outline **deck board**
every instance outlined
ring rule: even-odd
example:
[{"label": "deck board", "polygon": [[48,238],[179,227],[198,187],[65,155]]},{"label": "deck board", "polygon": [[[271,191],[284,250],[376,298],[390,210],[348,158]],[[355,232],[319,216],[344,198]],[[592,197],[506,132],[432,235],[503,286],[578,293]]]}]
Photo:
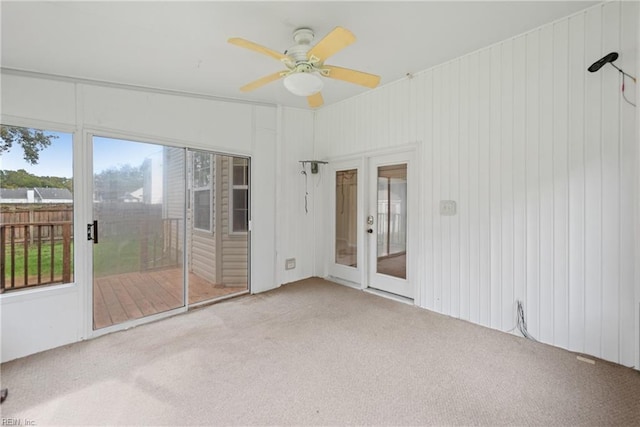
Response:
[{"label": "deck board", "polygon": [[111,319],[112,323],[119,323],[127,320],[127,316],[114,291],[111,283],[113,279],[107,279],[102,287],[102,292],[105,304],[108,312]]},{"label": "deck board", "polygon": [[127,289],[123,284],[118,278],[113,278],[111,281],[111,285],[114,292],[116,296],[120,302],[126,314],[128,319],[132,319],[143,317],[142,313],[135,301],[131,296]]},{"label": "deck board", "polygon": [[[159,313],[183,306],[183,270],[179,268],[169,268],[160,270],[126,273],[97,278],[94,278],[94,328],[97,329]],[[189,277],[189,300],[190,304],[214,299],[240,292],[247,289],[246,285],[233,285],[227,286],[210,282],[190,272]]]}]

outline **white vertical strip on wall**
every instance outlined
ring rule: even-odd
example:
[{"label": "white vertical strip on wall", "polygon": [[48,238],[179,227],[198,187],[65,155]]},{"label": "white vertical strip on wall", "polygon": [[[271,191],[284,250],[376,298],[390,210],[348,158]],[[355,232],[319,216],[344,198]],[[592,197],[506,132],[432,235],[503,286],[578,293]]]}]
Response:
[{"label": "white vertical strip on wall", "polygon": [[459,157],[458,161],[459,175],[459,194],[457,199],[459,216],[459,275],[459,294],[460,298],[459,307],[459,318],[470,319],[470,283],[471,279],[470,270],[470,217],[469,213],[470,193],[470,117],[469,113],[470,107],[470,88],[469,57],[465,56],[460,61],[460,73],[459,96],[457,102],[459,106],[459,118],[458,122],[459,134]]},{"label": "white vertical strip on wall", "polygon": [[554,84],[553,79],[553,26],[546,26],[540,30],[539,61],[540,102],[539,107],[540,120],[539,155],[539,174],[540,218],[539,267],[540,271],[539,282],[539,323],[538,340],[547,343],[553,343],[553,285],[554,251],[553,238],[554,232],[553,225],[553,190],[554,186],[553,161],[554,150],[553,129],[554,114],[553,101]]},{"label": "white vertical strip on wall", "polygon": [[501,45],[501,60],[500,65],[502,74],[500,82],[501,100],[501,110],[500,115],[502,125],[499,129],[501,133],[499,166],[501,170],[500,185],[502,222],[498,224],[500,231],[501,258],[500,262],[501,268],[498,272],[501,276],[501,290],[497,314],[501,316],[500,325],[501,330],[511,330],[515,325],[514,280],[514,203],[513,199],[514,173],[514,77],[513,73],[514,63],[513,53],[514,41],[510,40]]},{"label": "white vertical strip on wall", "polygon": [[526,242],[526,257],[527,265],[526,294],[524,305],[529,331],[535,337],[539,337],[540,325],[539,315],[540,309],[540,288],[539,284],[540,266],[540,179],[539,175],[540,113],[539,108],[540,102],[539,95],[540,83],[539,56],[540,50],[539,31],[535,31],[526,35],[526,75],[525,80],[526,88],[526,146],[525,159],[526,181],[526,207],[525,220],[527,229]]},{"label": "white vertical strip on wall", "polygon": [[502,201],[502,176],[501,159],[502,153],[501,149],[502,141],[502,81],[504,73],[502,66],[502,53],[500,44],[490,48],[490,79],[489,83],[490,91],[490,127],[488,153],[489,151],[489,194],[490,202],[489,206],[490,220],[490,299],[489,303],[490,327],[497,329],[501,329],[502,314],[500,309],[501,305],[502,283],[502,226],[503,222]]},{"label": "white vertical strip on wall", "polygon": [[[460,170],[459,166],[460,158],[459,154],[460,134],[460,104],[459,100],[460,90],[459,84],[460,80],[460,61],[454,61],[451,65],[449,74],[450,94],[449,134],[450,140],[449,172],[450,176],[448,200],[460,200]],[[450,315],[457,318],[460,316],[460,215],[450,216],[450,257],[449,268],[450,274],[449,311]]]},{"label": "white vertical strip on wall", "polygon": [[584,71],[585,57],[585,14],[579,14],[569,19],[568,73],[570,77],[568,81],[569,96],[568,105],[568,140],[569,198],[569,232],[568,249],[569,289],[568,293],[569,329],[569,339],[568,348],[574,351],[585,352],[585,238],[585,93],[585,81],[586,75]]},{"label": "white vertical strip on wall", "polygon": [[[568,216],[569,194],[568,187],[569,183],[568,174],[568,133],[569,113],[568,92],[569,88],[568,69],[569,49],[568,20],[556,23],[553,27],[553,113],[553,251],[554,255],[553,268],[553,343],[564,348],[568,348],[568,288]],[[579,69],[580,75],[585,72]]]},{"label": "white vertical strip on wall", "polygon": [[423,184],[424,192],[424,198],[423,202],[424,210],[425,230],[424,255],[426,259],[425,268],[425,279],[424,281],[426,288],[422,293],[424,301],[423,306],[434,309],[434,231],[433,229],[435,212],[434,195],[431,177],[434,176],[434,148],[433,131],[434,127],[433,123],[434,117],[434,73],[430,72],[422,75],[419,80],[423,82],[423,90],[417,93],[424,98],[424,110],[422,115],[416,119],[422,124],[418,128],[418,140],[422,141],[423,147],[422,153],[423,159],[424,176],[428,180]]},{"label": "white vertical strip on wall", "polygon": [[479,313],[480,317],[479,321],[481,325],[490,326],[491,318],[490,310],[491,306],[491,250],[491,197],[490,186],[491,122],[491,53],[488,49],[479,53],[479,109],[478,162],[478,178],[479,186],[478,197],[480,256],[480,288],[479,299],[480,309]]},{"label": "white vertical strip on wall", "polygon": [[442,244],[442,238],[443,228],[441,224],[442,218],[439,212],[439,202],[442,198],[441,186],[442,176],[442,159],[443,141],[442,129],[444,121],[442,116],[443,108],[442,94],[443,76],[443,72],[442,68],[436,68],[433,72],[433,119],[432,123],[433,129],[432,136],[433,144],[432,148],[433,162],[432,161],[433,173],[431,181],[433,202],[433,263],[434,279],[432,284],[433,288],[433,309],[442,313],[442,291],[444,279],[443,266],[443,260],[444,252]]},{"label": "white vertical strip on wall", "polygon": [[[505,307],[510,303],[514,312],[516,307],[515,301],[526,301],[527,265],[527,242],[526,238],[527,234],[526,219],[527,208],[526,191],[526,140],[527,136],[526,119],[526,105],[525,101],[527,90],[525,82],[527,77],[526,58],[526,37],[518,37],[513,44],[513,155],[512,159],[513,185],[514,245],[513,249],[514,265],[514,301],[502,301]],[[515,319],[515,313],[512,318]]]},{"label": "white vertical strip on wall", "polygon": [[[440,101],[441,119],[439,127],[440,129],[440,137],[439,141],[440,149],[440,161],[439,161],[441,173],[440,180],[440,200],[451,198],[450,184],[451,176],[450,168],[451,148],[450,126],[451,108],[452,101],[451,92],[451,63],[450,63],[441,68]],[[441,311],[451,313],[451,249],[452,245],[451,232],[451,227],[452,217],[448,216],[440,216],[440,222],[441,266]]]},{"label": "white vertical strip on wall", "polygon": [[[621,112],[620,141],[620,224],[620,293],[619,297],[620,353],[620,359],[629,364],[634,360],[634,343],[632,339],[624,339],[637,333],[640,342],[640,319],[637,324],[638,329],[634,329],[635,317],[635,308],[633,287],[623,285],[634,281],[634,262],[623,262],[628,259],[627,254],[634,254],[634,233],[629,232],[634,229],[634,198],[626,196],[635,192],[636,200],[640,200],[640,184],[634,187],[634,182],[639,166],[633,162],[637,157],[636,149],[638,143],[637,136],[634,126],[637,109],[619,98]],[[620,48],[621,56],[617,62],[624,70],[634,70],[637,59],[637,51],[638,29],[636,25],[640,17],[639,2],[623,2],[620,9],[621,23],[621,44]],[[631,101],[637,103],[635,87],[626,79],[627,85],[625,92]],[[635,301],[640,300],[640,294],[636,294]],[[640,215],[640,211],[636,210],[635,215]]]},{"label": "white vertical strip on wall", "polygon": [[[620,119],[620,106],[619,102],[621,78],[613,68],[609,66],[600,71],[602,78],[602,134],[601,145],[602,167],[602,289],[602,330],[601,341],[602,357],[608,360],[618,360],[619,356],[618,315],[620,284],[619,252],[620,228],[620,217],[619,213],[620,191],[619,173],[620,167],[619,157],[620,137],[619,133]],[[608,7],[602,9],[602,55],[614,51],[619,51],[620,39],[619,2],[615,2]]]},{"label": "white vertical strip on wall", "polygon": [[480,323],[480,295],[481,291],[480,284],[480,255],[481,251],[480,242],[480,219],[479,164],[479,155],[480,149],[479,140],[480,118],[480,91],[479,54],[475,53],[469,56],[469,131],[470,135],[469,148],[469,208],[469,234],[470,294],[470,312],[468,320],[476,323]]},{"label": "white vertical strip on wall", "polygon": [[[585,98],[585,210],[585,321],[585,353],[597,355],[602,354],[601,343],[602,294],[601,290],[602,272],[601,266],[602,258],[602,211],[601,202],[602,188],[601,153],[602,131],[602,94],[601,83],[603,72],[596,73],[586,73]],[[587,11],[586,15],[585,48],[585,59],[587,64],[592,60],[596,60],[602,56],[601,17],[601,8],[595,8]]]},{"label": "white vertical strip on wall", "polygon": [[[405,79],[316,112],[317,123],[330,128],[316,131],[316,143],[330,148],[329,156],[339,156],[402,145],[415,139],[422,144],[422,210],[419,215],[424,221],[422,300],[415,303],[433,310],[504,331],[514,327],[516,300],[523,300],[529,332],[543,342],[629,365],[634,364],[636,336],[635,251],[633,236],[636,167],[635,110],[620,98],[620,74],[609,65],[592,74],[586,67],[612,50],[621,53],[616,63],[631,74],[636,74],[638,2],[609,2],[415,75],[413,80]],[[453,217],[439,215],[439,201],[448,199],[457,200],[459,213]],[[627,79],[627,95],[634,99],[633,84]]]}]

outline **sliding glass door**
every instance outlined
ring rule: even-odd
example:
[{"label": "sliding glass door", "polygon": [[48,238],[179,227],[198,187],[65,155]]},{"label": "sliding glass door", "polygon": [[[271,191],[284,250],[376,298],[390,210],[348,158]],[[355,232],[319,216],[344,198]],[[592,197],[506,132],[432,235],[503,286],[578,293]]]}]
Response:
[{"label": "sliding glass door", "polygon": [[87,238],[93,242],[93,330],[109,327],[193,304],[199,304],[249,291],[249,191],[250,159],[200,150],[194,150],[95,136],[93,140],[93,223],[87,224]]},{"label": "sliding glass door", "polygon": [[93,224],[88,225],[88,238],[93,241],[93,327],[98,329],[141,318],[184,306],[184,277],[183,262],[185,175],[185,150],[161,145],[97,137],[93,137]]}]

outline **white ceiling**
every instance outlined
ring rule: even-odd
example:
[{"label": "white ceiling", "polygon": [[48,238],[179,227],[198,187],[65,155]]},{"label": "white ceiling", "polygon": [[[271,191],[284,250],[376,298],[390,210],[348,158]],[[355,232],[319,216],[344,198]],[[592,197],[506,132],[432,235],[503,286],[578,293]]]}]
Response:
[{"label": "white ceiling", "polygon": [[[244,95],[237,89],[242,85],[283,68],[279,62],[266,56],[228,44],[228,37],[242,37],[279,51],[284,51],[293,44],[292,31],[299,27],[309,27],[316,32],[316,42],[337,25],[350,29],[357,38],[357,42],[327,60],[328,64],[352,68],[380,75],[382,85],[404,78],[406,74],[423,70],[586,8],[598,2],[567,1],[453,2],[266,2],[58,2],[23,2],[3,0],[1,4],[1,67],[158,88],[307,108],[306,99],[292,95],[278,81]],[[331,104],[369,89],[325,78],[324,104]]]}]

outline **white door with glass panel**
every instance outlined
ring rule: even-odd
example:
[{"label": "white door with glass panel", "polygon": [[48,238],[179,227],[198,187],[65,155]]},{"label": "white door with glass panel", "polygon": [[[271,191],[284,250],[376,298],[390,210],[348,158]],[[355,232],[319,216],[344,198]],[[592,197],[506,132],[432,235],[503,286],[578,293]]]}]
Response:
[{"label": "white door with glass panel", "polygon": [[363,230],[364,224],[363,217],[360,213],[363,198],[361,166],[362,162],[356,161],[330,163],[331,176],[330,180],[331,196],[330,212],[333,217],[331,237],[332,242],[329,269],[330,276],[350,282],[361,286],[364,260],[364,252],[362,248]]},{"label": "white door with glass panel", "polygon": [[408,279],[409,231],[409,201],[411,184],[409,180],[411,164],[410,160],[412,153],[399,153],[399,154],[371,157],[369,163],[368,199],[366,217],[366,223],[368,255],[368,286],[380,290],[409,298],[414,298],[414,286]]}]

